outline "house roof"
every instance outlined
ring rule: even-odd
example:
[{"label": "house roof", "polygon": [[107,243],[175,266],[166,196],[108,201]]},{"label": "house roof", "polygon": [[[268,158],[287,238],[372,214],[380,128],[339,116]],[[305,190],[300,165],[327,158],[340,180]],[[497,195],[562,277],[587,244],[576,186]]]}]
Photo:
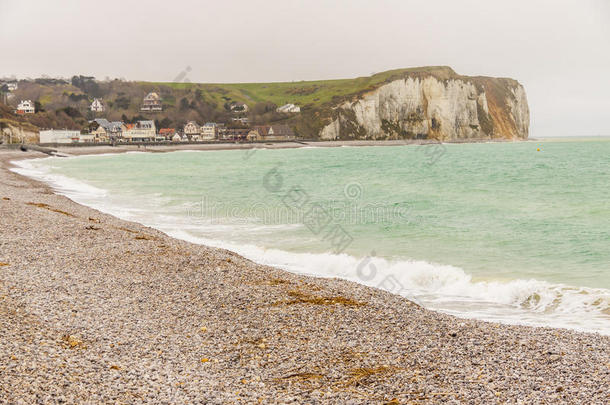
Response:
[{"label": "house roof", "polygon": [[175,132],[175,129],[173,128],[161,128],[159,131],[160,134],[170,134]]},{"label": "house roof", "polygon": [[104,118],[98,118],[93,120],[95,122],[99,125],[105,128],[106,127],[111,123],[106,119]]},{"label": "house roof", "polygon": [[107,119],[103,118],[99,118],[94,120],[93,121],[97,122],[99,126],[103,127],[105,130],[113,132],[120,130],[122,125],[124,125],[123,122],[119,121],[109,122]]},{"label": "house roof", "polygon": [[123,125],[124,125],[123,122],[119,121],[114,121],[116,122],[110,122],[109,125],[109,129],[112,131],[116,131],[120,130]]}]

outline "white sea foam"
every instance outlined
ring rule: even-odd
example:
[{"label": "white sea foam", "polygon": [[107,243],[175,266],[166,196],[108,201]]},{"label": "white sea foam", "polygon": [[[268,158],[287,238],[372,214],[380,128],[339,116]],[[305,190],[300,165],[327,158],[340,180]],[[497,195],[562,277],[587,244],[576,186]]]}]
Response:
[{"label": "white sea foam", "polygon": [[[55,189],[58,194],[69,196],[71,198],[81,198],[88,197],[94,199],[104,198],[107,194],[106,190],[101,189],[70,177],[51,172],[52,167],[52,163],[49,166],[48,162],[51,162],[55,159],[66,159],[58,157],[43,158],[15,161],[11,162],[17,167],[11,168],[11,170],[22,175],[30,177],[46,183]],[[44,160],[46,164],[37,164]]]},{"label": "white sea foam", "polygon": [[[133,220],[158,229],[171,236],[192,242],[231,250],[259,263],[273,266],[297,273],[320,277],[335,277],[353,281],[399,294],[417,302],[428,308],[464,317],[515,324],[561,327],[610,335],[610,291],[606,289],[575,287],[532,279],[519,279],[508,281],[476,281],[461,268],[422,261],[404,260],[388,260],[378,257],[356,257],[345,254],[315,253],[298,253],[217,239],[206,237],[204,231],[213,235],[227,235],[232,227],[228,225],[197,224],[188,218],[155,212],[152,204],[144,206],[134,204],[130,205],[130,201],[111,199],[106,191],[68,177],[53,173],[44,165],[39,165],[36,160],[14,162],[20,167],[12,170],[46,182],[59,192],[78,202],[124,219]],[[240,233],[247,232],[246,228],[239,228]]]},{"label": "white sea foam", "polygon": [[275,249],[267,249],[256,246],[231,243],[199,237],[179,229],[166,229],[169,235],[180,239],[234,251],[255,262],[281,268],[292,272],[319,277],[338,278],[346,279],[399,294],[428,308],[464,317],[515,324],[559,327],[610,334],[610,319],[606,313],[610,310],[610,291],[606,290],[555,284],[537,280],[487,281],[473,281],[470,275],[456,267],[411,260],[390,261],[374,257],[357,258],[346,254],[315,253],[296,253]]}]

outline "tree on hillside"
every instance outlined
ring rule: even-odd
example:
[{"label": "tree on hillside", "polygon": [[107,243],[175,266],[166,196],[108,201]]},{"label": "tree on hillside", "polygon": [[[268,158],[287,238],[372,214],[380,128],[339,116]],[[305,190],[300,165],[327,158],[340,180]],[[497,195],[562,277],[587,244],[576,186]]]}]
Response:
[{"label": "tree on hillside", "polygon": [[187,98],[185,97],[180,100],[179,110],[184,111],[190,108],[190,104]]},{"label": "tree on hillside", "polygon": [[277,105],[271,102],[259,102],[254,105],[251,110],[253,115],[262,115],[266,113],[276,111],[277,107]]},{"label": "tree on hillside", "polygon": [[125,110],[129,109],[130,101],[129,99],[124,96],[120,96],[115,99],[114,104],[118,109]]},{"label": "tree on hillside", "polygon": [[56,110],[55,113],[57,115],[62,112],[63,112],[67,115],[72,118],[81,118],[83,117],[79,110],[73,107],[69,106],[64,108]]},{"label": "tree on hillside", "polygon": [[159,122],[159,128],[167,128],[171,127],[173,121],[170,119],[166,117]]},{"label": "tree on hillside", "polygon": [[93,97],[101,97],[102,93],[99,85],[93,76],[84,76],[80,75],[78,76],[73,76],[71,80],[71,84],[76,87],[80,88],[83,92]]}]

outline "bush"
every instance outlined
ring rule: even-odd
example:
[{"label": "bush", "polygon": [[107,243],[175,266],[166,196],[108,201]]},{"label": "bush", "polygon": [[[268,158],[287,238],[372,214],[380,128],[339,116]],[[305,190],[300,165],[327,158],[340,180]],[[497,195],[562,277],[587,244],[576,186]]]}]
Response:
[{"label": "bush", "polygon": [[124,96],[119,96],[114,102],[114,103],[118,109],[122,109],[125,110],[129,109],[130,101],[129,99]]},{"label": "bush", "polygon": [[63,112],[68,116],[72,118],[81,118],[83,117],[79,110],[75,108],[69,106],[64,108],[55,111],[56,115],[57,115],[61,112]]}]

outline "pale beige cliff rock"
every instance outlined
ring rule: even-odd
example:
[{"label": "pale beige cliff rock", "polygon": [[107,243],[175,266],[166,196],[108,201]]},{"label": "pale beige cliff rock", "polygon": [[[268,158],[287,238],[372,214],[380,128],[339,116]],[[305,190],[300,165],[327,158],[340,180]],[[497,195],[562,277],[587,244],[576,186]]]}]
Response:
[{"label": "pale beige cliff rock", "polygon": [[333,119],[320,132],[320,139],[410,139],[414,138],[427,139],[436,139],[445,141],[492,138],[523,139],[528,138],[529,122],[529,111],[525,91],[522,85],[512,79],[459,76],[446,67],[442,76],[437,74],[421,75],[397,79],[335,107]]}]

